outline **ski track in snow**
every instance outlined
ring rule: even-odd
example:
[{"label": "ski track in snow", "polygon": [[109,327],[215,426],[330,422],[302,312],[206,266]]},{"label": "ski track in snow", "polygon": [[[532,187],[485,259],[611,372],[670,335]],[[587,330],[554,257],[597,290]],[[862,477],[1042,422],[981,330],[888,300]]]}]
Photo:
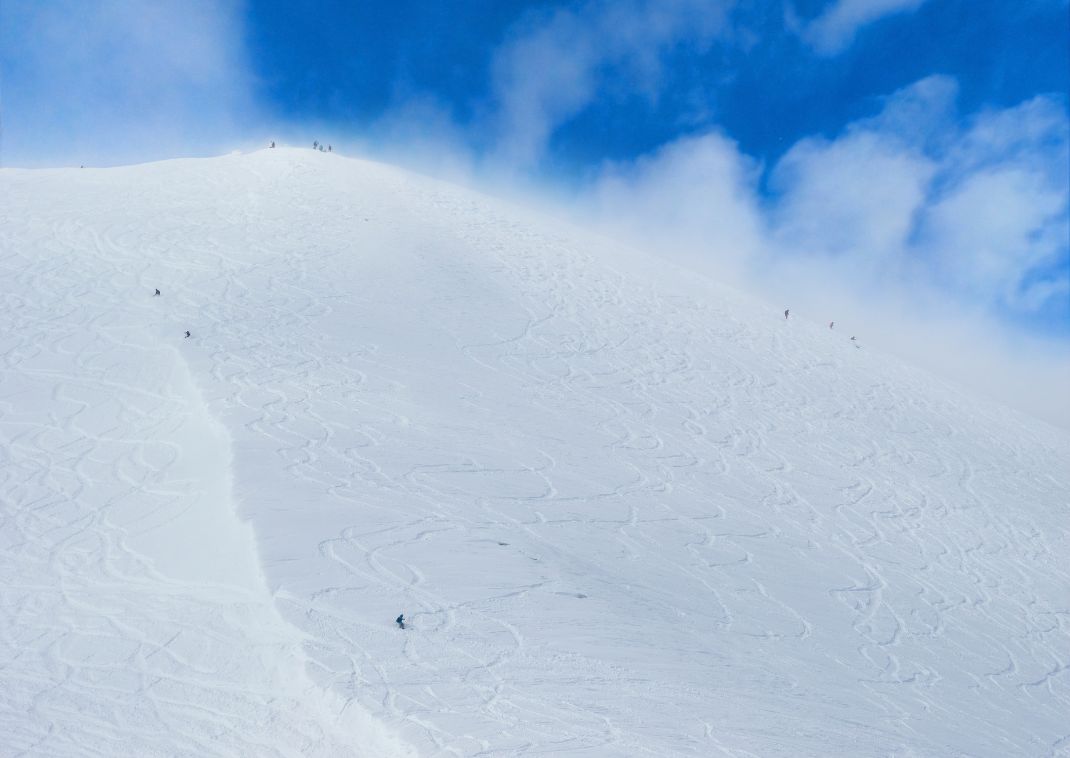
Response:
[{"label": "ski track in snow", "polygon": [[[237,520],[230,490],[230,441],[206,410],[169,330],[163,340],[155,327],[168,322],[163,301],[141,298],[141,281],[154,263],[143,255],[136,223],[95,223],[69,194],[46,190],[54,209],[19,207],[36,196],[6,187],[0,201],[0,290],[3,324],[0,348],[0,756],[380,756],[404,753],[370,717],[317,687],[309,680],[299,634],[278,615],[264,584],[250,531]],[[23,173],[31,182],[42,174]]]},{"label": "ski track in snow", "polygon": [[[287,149],[242,156],[103,171],[5,172],[0,227],[4,329],[0,340],[0,570],[0,736],[10,755],[107,755],[124,738],[130,755],[347,754],[399,732],[421,756],[1066,755],[1070,745],[1069,437],[1066,433],[967,395],[816,325],[793,319],[663,265],[469,192],[377,165]],[[259,572],[217,559],[191,580],[181,554],[226,556],[234,543],[206,486],[220,487],[252,525],[274,607],[267,602]]]}]

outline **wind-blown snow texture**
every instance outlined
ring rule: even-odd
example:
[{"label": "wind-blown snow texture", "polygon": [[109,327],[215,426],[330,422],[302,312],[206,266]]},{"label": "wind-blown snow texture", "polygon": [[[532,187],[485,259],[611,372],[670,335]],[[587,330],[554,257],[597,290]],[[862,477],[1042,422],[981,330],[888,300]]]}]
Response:
[{"label": "wind-blown snow texture", "polygon": [[808,321],[793,319],[686,273],[473,193],[368,162],[292,149],[107,170],[0,171],[0,755],[581,755],[585,756],[1066,755],[1070,749],[1070,438],[1063,432],[971,396]]}]

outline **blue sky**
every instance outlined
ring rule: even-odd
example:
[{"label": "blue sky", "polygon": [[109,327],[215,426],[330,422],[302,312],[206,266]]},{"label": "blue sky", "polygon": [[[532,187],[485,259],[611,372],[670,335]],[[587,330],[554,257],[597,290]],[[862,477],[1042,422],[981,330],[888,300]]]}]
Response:
[{"label": "blue sky", "polygon": [[985,324],[986,341],[1040,340],[1065,357],[1070,339],[1070,223],[1067,218],[1070,63],[1068,0],[619,0],[435,2],[408,0],[377,2],[259,0],[6,0],[0,7],[0,73],[3,77],[4,165],[108,164],[211,153],[261,144],[268,138],[304,145],[319,136],[341,148],[492,186],[536,187],[599,227],[757,289],[815,313],[835,300],[838,313],[915,322],[901,341],[916,340],[938,322],[953,336],[961,323]]},{"label": "blue sky", "polygon": [[[852,43],[835,53],[819,52],[790,24],[792,14],[803,27],[830,7],[828,0],[739,3],[718,33],[702,40],[670,39],[659,52],[663,68],[654,93],[637,86],[627,60],[607,61],[600,93],[556,129],[540,167],[553,172],[582,172],[605,159],[628,159],[684,134],[719,125],[749,154],[772,162],[804,135],[837,133],[846,123],[879,110],[881,97],[937,72],[958,81],[960,106],[966,113],[993,106],[1010,106],[1039,93],[1065,93],[1069,87],[1066,5],[1044,1],[933,0],[889,6],[889,13],[859,27]],[[364,129],[411,97],[430,97],[465,129],[474,146],[495,137],[486,117],[496,107],[492,68],[507,43],[550,21],[554,13],[574,11],[582,20],[584,2],[492,2],[440,3],[412,0],[390,3],[357,3],[338,0],[314,3],[261,0],[249,6],[248,46],[257,81],[257,96],[279,117],[299,120],[311,117]],[[725,3],[680,3],[700,16]]]}]

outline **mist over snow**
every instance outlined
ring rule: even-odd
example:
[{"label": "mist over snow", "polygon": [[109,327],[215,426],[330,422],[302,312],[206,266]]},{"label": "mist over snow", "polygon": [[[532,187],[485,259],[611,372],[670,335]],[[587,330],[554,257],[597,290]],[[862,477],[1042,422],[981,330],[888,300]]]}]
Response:
[{"label": "mist over snow", "polygon": [[955,82],[936,76],[890,96],[878,115],[852,123],[834,139],[808,138],[794,145],[766,172],[769,194],[761,194],[762,167],[720,132],[687,137],[627,164],[611,164],[596,177],[586,207],[608,232],[784,303],[815,322],[837,321],[842,328],[1059,425],[1070,425],[1070,360],[1064,324],[1053,335],[1031,334],[1021,326],[1046,311],[1063,323],[1070,298],[1067,245],[1070,234],[1067,175],[1069,120],[1056,99],[1039,97],[1006,110],[978,114],[963,128],[954,127]]}]

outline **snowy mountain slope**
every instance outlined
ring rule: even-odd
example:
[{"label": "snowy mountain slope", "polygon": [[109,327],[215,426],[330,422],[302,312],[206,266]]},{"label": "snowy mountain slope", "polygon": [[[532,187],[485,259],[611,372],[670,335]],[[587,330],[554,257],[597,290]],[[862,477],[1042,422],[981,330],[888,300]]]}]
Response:
[{"label": "snowy mountain slope", "polygon": [[[398,754],[397,732],[418,755],[1052,755],[1070,751],[1069,437],[1063,432],[985,402],[818,327],[606,242],[467,191],[375,164],[292,149],[112,170],[0,172],[0,249],[4,322],[0,384],[0,488],[3,587],[0,591],[0,739],[12,754],[260,754]],[[391,623],[403,611],[411,623],[404,633]]]},{"label": "snowy mountain slope", "polygon": [[0,756],[386,755],[401,750],[367,715],[354,710],[340,717],[341,702],[312,684],[305,673],[300,635],[280,618],[263,583],[251,530],[238,520],[231,494],[230,441],[225,429],[207,411],[175,341],[161,341],[152,325],[160,311],[131,291],[143,262],[122,258],[123,244],[107,238],[92,215],[119,201],[127,183],[114,173],[106,183],[70,193],[68,172],[25,173],[4,171],[0,209],[0,293],[3,297],[0,384]]}]

